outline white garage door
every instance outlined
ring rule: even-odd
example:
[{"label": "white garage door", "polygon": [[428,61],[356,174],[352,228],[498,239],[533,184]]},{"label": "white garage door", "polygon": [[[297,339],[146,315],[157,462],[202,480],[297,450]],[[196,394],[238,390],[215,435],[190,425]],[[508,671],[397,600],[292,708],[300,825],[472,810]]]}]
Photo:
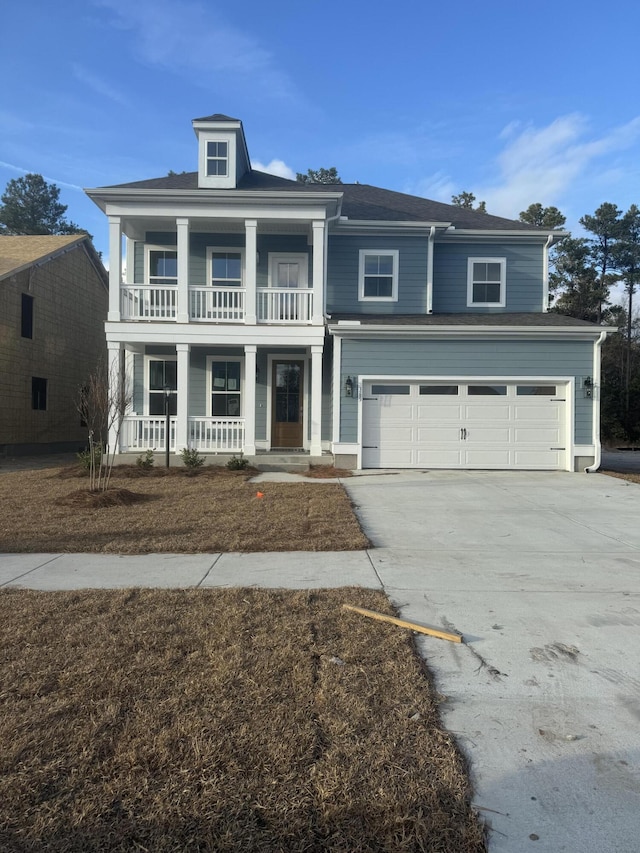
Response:
[{"label": "white garage door", "polygon": [[505,383],[471,382],[419,382],[373,381],[364,383],[362,413],[362,464],[364,468],[427,468],[530,469],[561,469],[565,467],[566,451],[565,442],[566,384],[537,383],[524,379]]}]

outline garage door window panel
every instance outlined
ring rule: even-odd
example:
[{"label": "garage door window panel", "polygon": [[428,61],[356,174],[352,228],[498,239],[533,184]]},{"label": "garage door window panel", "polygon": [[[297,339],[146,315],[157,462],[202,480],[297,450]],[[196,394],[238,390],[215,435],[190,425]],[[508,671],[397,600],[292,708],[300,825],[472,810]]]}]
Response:
[{"label": "garage door window panel", "polygon": [[507,396],[507,385],[468,385],[468,396]]},{"label": "garage door window panel", "polygon": [[419,389],[419,394],[422,396],[457,396],[459,393],[459,389],[457,385],[421,385]]},{"label": "garage door window panel", "polygon": [[471,307],[504,307],[506,303],[506,258],[468,258],[467,305]]},{"label": "garage door window panel", "polygon": [[516,392],[517,396],[556,396],[557,391],[555,385],[530,385],[522,386],[518,385]]},{"label": "garage door window panel", "polygon": [[410,395],[410,385],[398,385],[374,384],[372,387],[372,394],[377,395],[383,395],[406,396]]}]

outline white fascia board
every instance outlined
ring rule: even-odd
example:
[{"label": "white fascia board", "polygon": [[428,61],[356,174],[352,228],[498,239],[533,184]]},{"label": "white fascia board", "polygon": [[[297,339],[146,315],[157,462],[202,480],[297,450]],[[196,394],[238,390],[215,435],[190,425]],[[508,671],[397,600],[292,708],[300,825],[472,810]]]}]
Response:
[{"label": "white fascia board", "polygon": [[177,324],[170,329],[166,323],[114,323],[106,322],[105,329],[107,342],[112,342],[136,345],[152,344],[170,346],[181,344],[209,347],[217,345],[240,346],[247,344],[279,346],[304,346],[323,345],[325,333],[324,326],[294,326],[290,327],[278,326],[213,326],[209,324]]},{"label": "white fascia board", "polygon": [[414,232],[429,234],[431,227],[444,232],[452,223],[443,222],[395,220],[391,221],[375,220],[351,220],[342,218],[332,226],[332,234],[350,236],[362,234],[395,233],[416,233]]},{"label": "white fascia board", "polygon": [[451,228],[445,233],[437,235],[438,242],[482,240],[493,238],[517,240],[526,240],[537,242],[546,243],[549,237],[553,237],[553,244],[570,235],[568,231],[545,230],[545,231],[538,230],[482,229],[463,229]]},{"label": "white fascia board", "polygon": [[195,204],[170,202],[154,203],[131,202],[127,203],[108,203],[105,209],[106,215],[155,219],[172,219],[179,217],[194,219],[202,218],[207,219],[225,218],[230,219],[253,219],[321,221],[329,218],[329,213],[325,207],[318,207],[276,204],[269,200],[259,200],[263,203],[253,203],[249,201],[242,203],[238,200],[231,202],[209,199],[207,204]]},{"label": "white fascia board", "polygon": [[411,326],[361,325],[355,328],[343,325],[329,324],[328,329],[330,334],[344,338],[393,338],[397,337],[428,338],[472,338],[495,337],[531,339],[563,339],[569,338],[593,341],[598,339],[602,331],[601,326],[594,331],[571,327],[533,328],[529,327],[481,326],[441,326],[437,327]]},{"label": "white fascia board", "polygon": [[90,188],[83,191],[105,212],[107,206],[142,204],[151,204],[153,209],[164,206],[171,209],[180,208],[186,205],[217,205],[221,202],[252,204],[258,207],[275,203],[293,208],[312,204],[313,209],[326,211],[332,206],[335,210],[331,215],[337,214],[343,194],[339,192],[316,193],[303,191],[284,191],[272,190],[268,191],[211,189],[203,188],[186,190],[106,188]]}]

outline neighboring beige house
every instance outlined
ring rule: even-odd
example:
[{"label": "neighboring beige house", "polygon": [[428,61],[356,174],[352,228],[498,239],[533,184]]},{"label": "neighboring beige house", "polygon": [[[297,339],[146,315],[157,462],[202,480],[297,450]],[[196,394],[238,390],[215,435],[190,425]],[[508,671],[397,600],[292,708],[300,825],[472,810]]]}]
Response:
[{"label": "neighboring beige house", "polygon": [[76,451],[86,445],[87,436],[76,407],[78,389],[99,360],[106,357],[104,328],[108,307],[108,276],[89,238],[83,235],[65,236],[0,236],[0,455]]}]

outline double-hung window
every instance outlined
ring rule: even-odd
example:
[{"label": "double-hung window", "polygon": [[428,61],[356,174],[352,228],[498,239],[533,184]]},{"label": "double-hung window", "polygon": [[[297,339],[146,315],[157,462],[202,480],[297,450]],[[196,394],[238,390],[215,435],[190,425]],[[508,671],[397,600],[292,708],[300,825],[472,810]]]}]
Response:
[{"label": "double-hung window", "polygon": [[242,252],[238,250],[216,249],[209,250],[210,262],[210,284],[215,287],[241,287],[243,283],[243,263]]},{"label": "double-hung window", "polygon": [[175,250],[158,247],[150,247],[148,250],[148,283],[155,285],[177,285],[177,251]]},{"label": "double-hung window", "polygon": [[176,415],[177,409],[177,365],[176,360],[166,360],[153,358],[148,361],[149,371],[148,415],[165,415],[165,401],[167,388],[172,392],[169,397],[169,415]]},{"label": "double-hung window", "polygon": [[214,141],[210,140],[206,142],[206,176],[220,176],[224,177],[228,175],[228,141]]},{"label": "double-hung window", "polygon": [[364,301],[398,301],[398,270],[399,254],[398,250],[359,250],[359,300]]},{"label": "double-hung window", "polygon": [[467,290],[467,305],[477,307],[504,307],[506,303],[506,258],[488,258],[470,257],[468,261]]},{"label": "double-hung window", "polygon": [[241,416],[241,360],[211,358],[210,366],[210,381],[211,417],[236,418]]}]

